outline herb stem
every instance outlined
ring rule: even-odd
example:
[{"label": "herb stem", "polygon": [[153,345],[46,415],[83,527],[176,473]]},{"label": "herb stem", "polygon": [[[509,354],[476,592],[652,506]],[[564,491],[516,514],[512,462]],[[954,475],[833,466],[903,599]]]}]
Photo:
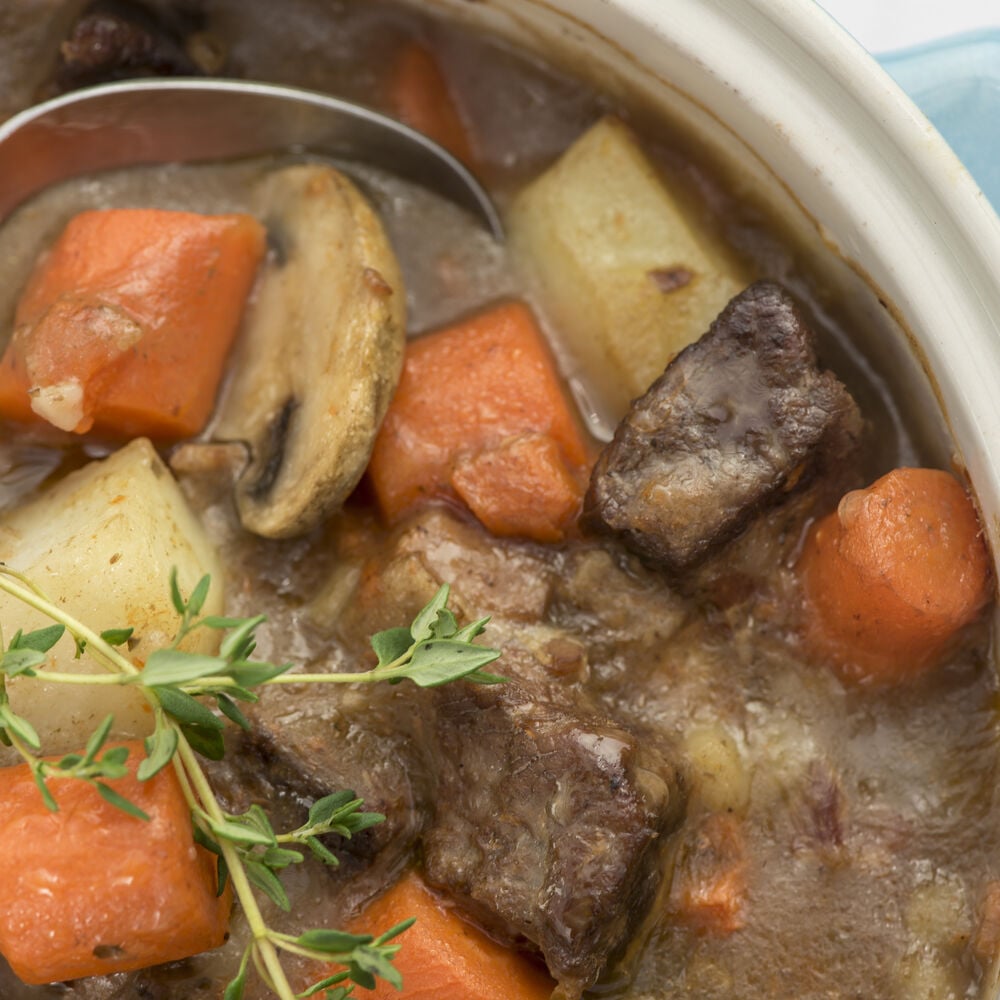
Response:
[{"label": "herb stem", "polygon": [[295,939],[287,935],[274,934],[274,942],[277,947],[286,952],[327,964],[348,965],[352,957],[350,953],[323,953],[296,943]]},{"label": "herb stem", "polygon": [[[28,581],[19,573],[0,563],[0,590],[33,608],[57,623],[62,624],[75,639],[86,644],[89,654],[109,671],[130,675],[138,675],[139,669],[84,624],[51,602],[41,590]],[[74,675],[74,677],[88,677],[93,681],[94,675]]]},{"label": "herb stem", "polygon": [[12,732],[8,729],[7,734],[10,744],[25,762],[32,766],[38,761],[35,755],[28,746],[16,733]]},{"label": "herb stem", "polygon": [[342,673],[312,673],[286,674],[270,679],[267,684],[326,683],[338,683],[342,684],[355,683],[369,683],[387,679],[387,675],[377,668],[370,671]]},{"label": "herb stem", "polygon": [[[416,679],[414,668],[410,658],[413,648],[404,655],[391,663],[375,667],[368,671],[356,672],[288,673],[269,678],[266,684],[350,684],[354,683],[367,684],[397,681],[404,678]],[[482,647],[473,647],[477,651],[482,650],[478,665],[482,665],[491,662],[499,657],[500,652]],[[474,664],[452,673],[447,679],[456,679],[472,672],[478,667]]]},{"label": "herb stem", "polygon": [[274,839],[276,843],[280,844],[284,843],[299,844],[303,843],[307,838],[319,836],[328,831],[320,827],[306,827],[289,833],[281,834],[276,834]]},{"label": "herb stem", "polygon": [[[236,895],[240,903],[253,937],[256,955],[266,971],[270,986],[281,1000],[295,1000],[295,995],[286,977],[268,928],[236,848],[231,842],[221,838],[219,845]],[[213,790],[191,747],[181,733],[177,753],[179,758],[178,769],[183,771],[198,801],[191,804],[220,824],[226,819]]]},{"label": "herb stem", "polygon": [[135,685],[141,682],[139,673],[126,675],[121,673],[96,674],[78,673],[71,673],[43,670],[37,675],[40,680],[52,683],[93,686],[114,686]]},{"label": "herb stem", "polygon": [[409,649],[390,663],[375,667],[367,671],[355,672],[289,673],[269,679],[268,684],[281,683],[287,684],[302,683],[362,683],[383,682],[397,676],[403,676],[408,668],[411,657],[418,644],[414,643]]},{"label": "herb stem", "polygon": [[[204,815],[208,815],[202,807],[188,772],[181,762],[175,758],[174,762],[174,767],[180,782],[185,798],[194,813],[196,811]],[[180,752],[181,746],[179,742],[178,747],[178,755]]]},{"label": "herb stem", "polygon": [[323,955],[300,945],[295,944],[292,938],[285,940],[280,937],[276,936],[274,943],[279,948],[284,951],[304,957],[316,959],[320,961],[333,963],[338,961],[345,965],[350,959],[350,955],[343,956],[329,955]]},{"label": "herb stem", "polygon": [[[261,950],[257,947],[255,942],[250,949],[251,958],[255,969],[262,982],[274,993],[280,996],[278,986],[274,981],[269,968],[264,962]],[[282,971],[282,979],[284,979],[284,975]]]}]

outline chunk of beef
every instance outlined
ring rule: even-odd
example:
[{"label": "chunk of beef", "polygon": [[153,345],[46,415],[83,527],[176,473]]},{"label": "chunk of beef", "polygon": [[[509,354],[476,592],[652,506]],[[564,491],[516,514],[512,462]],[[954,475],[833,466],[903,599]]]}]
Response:
[{"label": "chunk of beef", "polygon": [[[397,532],[379,559],[379,574],[365,574],[354,613],[370,621],[368,608],[391,609],[396,621],[377,620],[379,628],[408,619],[443,581],[452,583],[453,603],[463,619],[493,615],[484,640],[504,651],[494,668],[509,680],[493,688],[461,683],[434,690],[433,736],[428,746],[435,778],[432,821],[421,836],[426,876],[499,936],[540,951],[566,997],[577,997],[637,933],[664,878],[662,850],[685,809],[685,790],[672,748],[610,716],[587,669],[585,620],[607,613],[620,628],[630,613],[615,597],[639,602],[638,617],[649,614],[654,605],[646,589],[596,548],[553,550],[518,541],[494,539],[479,526],[437,506],[416,516]],[[571,594],[560,585],[576,575],[586,552],[598,559],[604,592],[575,616],[564,604]],[[679,626],[684,613],[674,600],[655,602],[665,635]]]},{"label": "chunk of beef", "polygon": [[433,786],[426,762],[426,747],[433,738],[430,722],[433,713],[426,699],[410,687],[373,686],[358,690],[338,685],[311,685],[308,691],[282,685],[263,689],[259,703],[248,708],[251,730],[241,738],[234,759],[240,761],[244,772],[240,784],[251,787],[262,780],[299,806],[297,819],[288,816],[289,829],[301,824],[312,801],[333,792],[349,788],[365,802],[365,810],[385,814],[386,820],[351,839],[331,845],[338,855],[347,855],[366,866],[375,863],[376,874],[390,878],[409,859],[422,829],[429,820]]},{"label": "chunk of beef", "polygon": [[[504,621],[536,622],[544,617],[554,583],[561,572],[555,553],[540,546],[493,538],[476,521],[459,517],[446,506],[432,506],[408,521],[392,538],[367,577],[369,589],[362,595],[368,604],[397,619],[383,618],[384,623],[398,624],[410,612],[416,612],[444,581],[452,585],[450,604],[461,617],[476,618],[489,613]],[[410,584],[420,580],[422,585],[414,590]]]},{"label": "chunk of beef", "polygon": [[201,75],[202,70],[185,49],[184,35],[193,30],[194,20],[176,14],[160,16],[132,0],[97,0],[85,8],[61,46],[56,80],[60,89],[68,90],[114,80],[146,76],[180,76]]},{"label": "chunk of beef", "polygon": [[498,688],[455,684],[437,693],[437,785],[434,821],[422,838],[427,878],[453,895],[486,925],[514,940],[537,946],[566,999],[579,997],[636,934],[663,879],[666,838],[683,816],[685,795],[681,777],[665,748],[610,721],[555,685],[530,678],[539,673],[516,654],[501,659],[508,682]]},{"label": "chunk of beef", "polygon": [[[496,668],[510,681],[490,688],[463,682],[424,692],[409,685],[348,691],[269,689],[250,711],[254,728],[243,744],[252,751],[247,768],[260,771],[275,789],[293,789],[295,797],[310,799],[339,787],[352,787],[388,821],[336,849],[359,863],[371,885],[400,866],[416,848],[422,850],[427,877],[498,936],[541,953],[567,997],[577,997],[638,932],[665,874],[661,849],[684,811],[685,788],[671,748],[610,716],[588,674],[585,638],[548,617],[555,582],[574,556],[522,542],[493,539],[479,526],[439,507],[424,512],[393,533],[373,558],[377,571],[359,570],[357,590],[337,622],[341,648],[360,652],[372,630],[407,623],[445,579],[453,585],[453,604],[462,620],[493,614],[484,641],[504,649]],[[573,621],[561,601],[558,615]]]},{"label": "chunk of beef", "polygon": [[510,631],[523,643],[530,634],[544,644],[546,632],[569,632],[572,640],[584,639],[588,647],[607,647],[607,654],[627,643],[667,642],[690,614],[690,602],[665,586],[660,575],[649,571],[612,540],[602,539],[558,548],[491,536],[473,519],[460,517],[448,506],[434,504],[408,519],[364,569],[357,598],[341,615],[349,629],[366,635],[410,619],[445,581],[451,585],[450,605],[462,619],[493,616],[487,638],[495,646],[497,630]]},{"label": "chunk of beef", "polygon": [[[376,534],[360,549],[374,554],[371,570],[360,564],[354,599],[347,602],[336,628],[343,662],[360,661],[371,631],[407,622],[445,579],[453,585],[453,605],[463,620],[493,614],[485,639],[505,651],[498,665],[509,682],[493,688],[461,683],[425,692],[408,685],[359,689],[317,688],[304,693],[285,686],[269,688],[248,712],[253,727],[229,765],[242,771],[228,787],[250,789],[250,797],[287,810],[278,825],[293,826],[310,801],[337,788],[351,787],[388,820],[351,841],[331,845],[374,892],[418,850],[422,850],[427,877],[497,935],[541,953],[567,998],[576,998],[638,933],[664,877],[663,848],[685,809],[685,789],[670,748],[610,717],[587,670],[587,637],[574,629],[564,593],[550,610],[557,583],[581,554],[490,537],[481,527],[438,507],[411,519],[378,547]],[[604,578],[623,572],[612,560],[601,560]],[[650,597],[634,580],[618,592]],[[675,610],[663,627],[675,628],[683,615]],[[333,543],[347,553],[353,545]]]},{"label": "chunk of beef", "polygon": [[760,281],[734,298],[701,339],[681,352],[627,414],[594,468],[584,514],[592,522],[617,534],[642,557],[674,574],[684,573],[741,532],[762,511],[777,504],[819,476],[849,464],[862,432],[862,420],[853,398],[833,374],[818,369],[811,332],[790,296],[778,285]]}]

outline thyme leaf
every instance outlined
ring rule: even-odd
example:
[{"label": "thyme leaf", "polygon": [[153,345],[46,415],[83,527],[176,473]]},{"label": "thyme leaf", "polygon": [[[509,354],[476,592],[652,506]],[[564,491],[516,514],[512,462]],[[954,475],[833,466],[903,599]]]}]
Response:
[{"label": "thyme leaf", "polygon": [[19,630],[11,640],[8,646],[9,650],[31,649],[41,653],[46,653],[55,645],[65,632],[65,625],[55,624],[24,634]]},{"label": "thyme leaf", "polygon": [[[501,654],[499,650],[478,645],[472,641],[485,630],[490,618],[482,618],[460,628],[454,613],[446,606],[451,588],[444,583],[425,607],[417,614],[409,628],[398,627],[377,633],[370,640],[378,660],[377,666],[365,675],[330,675],[334,677],[358,680],[383,680],[395,684],[407,679],[421,687],[432,687],[462,679],[485,684],[501,683],[505,678],[485,672],[481,668],[495,661]],[[301,679],[301,675],[292,675],[288,680]],[[311,680],[322,675],[309,675]]]}]

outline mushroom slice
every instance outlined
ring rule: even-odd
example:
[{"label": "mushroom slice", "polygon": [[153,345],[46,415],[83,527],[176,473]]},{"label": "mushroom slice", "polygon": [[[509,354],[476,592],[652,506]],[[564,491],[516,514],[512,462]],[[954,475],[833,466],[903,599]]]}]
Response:
[{"label": "mushroom slice", "polygon": [[405,295],[397,262],[379,219],[353,183],[329,166],[308,164],[282,168],[264,178],[257,192],[256,214],[266,223],[275,248],[263,274],[234,361],[234,373],[215,432],[216,439],[246,441],[252,457],[236,486],[237,507],[244,528],[272,539],[302,534],[344,501],[364,472],[377,431],[401,372],[405,332]]}]

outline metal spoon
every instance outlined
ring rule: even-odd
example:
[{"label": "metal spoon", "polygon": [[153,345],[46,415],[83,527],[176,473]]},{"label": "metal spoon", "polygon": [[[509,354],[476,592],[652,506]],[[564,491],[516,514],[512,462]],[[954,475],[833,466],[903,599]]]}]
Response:
[{"label": "metal spoon", "polygon": [[498,240],[504,233],[496,208],[472,174],[453,156],[420,133],[371,110],[335,98],[302,89],[242,81],[185,79],[132,81],[103,85],[67,94],[28,109],[0,124],[0,223],[25,199],[50,185],[86,173],[141,164],[229,159],[285,150],[317,153],[348,161],[358,161],[385,169],[442,195],[477,216]]}]

